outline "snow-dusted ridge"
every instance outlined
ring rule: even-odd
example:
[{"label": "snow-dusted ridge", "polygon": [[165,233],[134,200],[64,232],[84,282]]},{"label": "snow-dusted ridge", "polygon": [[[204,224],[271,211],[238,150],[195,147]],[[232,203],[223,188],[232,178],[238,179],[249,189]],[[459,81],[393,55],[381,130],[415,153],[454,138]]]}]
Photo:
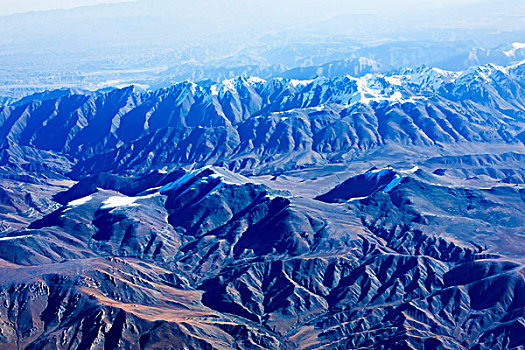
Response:
[{"label": "snow-dusted ridge", "polygon": [[[312,108],[332,104],[337,104],[347,106],[358,104],[367,104],[384,102],[389,103],[414,103],[425,100],[432,96],[447,93],[449,88],[465,85],[492,83],[501,75],[524,84],[525,78],[522,72],[525,60],[505,67],[492,64],[472,67],[462,71],[449,71],[433,67],[407,68],[387,74],[375,74],[369,73],[360,77],[355,77],[348,75],[333,78],[319,77],[314,79],[304,80],[281,78],[264,79],[254,76],[242,76],[215,83],[207,87],[190,81],[179,82],[170,87],[148,92],[141,92],[134,89],[132,84],[128,89],[134,94],[151,94],[161,96],[168,92],[174,92],[178,95],[175,103],[180,104],[193,97],[199,97],[211,104],[226,99],[231,95],[235,99],[242,99],[251,94],[258,95],[264,98],[270,94],[278,92],[282,99],[281,104],[294,104],[294,108]],[[522,50],[525,44],[513,43],[514,50]]]},{"label": "snow-dusted ridge", "polygon": [[68,203],[68,206],[73,207],[80,206],[89,202],[93,199],[93,196],[91,195],[78,199],[74,200]]},{"label": "snow-dusted ridge", "polygon": [[[499,66],[492,64],[470,68],[464,71],[449,71],[437,68],[423,66],[415,69],[405,69],[389,74],[367,74],[361,77],[354,77],[349,75],[333,78],[320,77],[310,80],[304,80],[277,78],[267,80],[256,77],[240,77],[226,80],[212,85],[208,88],[192,86],[210,98],[224,99],[227,93],[238,96],[244,96],[246,91],[269,92],[274,91],[277,85],[283,87],[289,92],[283,98],[282,102],[286,104],[299,99],[301,108],[312,108],[330,104],[336,104],[348,106],[359,104],[367,104],[384,102],[391,103],[414,103],[425,100],[431,96],[447,93],[450,86],[459,86],[477,84],[490,84],[497,76],[502,74],[509,79],[520,81],[524,79],[518,72],[525,61],[506,67]],[[518,49],[523,47],[516,44]]]},{"label": "snow-dusted ridge", "polygon": [[245,184],[249,182],[249,180],[240,175],[231,172],[221,167],[209,166],[204,167],[188,171],[183,175],[177,179],[161,187],[158,191],[160,193],[164,193],[171,190],[175,190],[181,187],[188,182],[198,176],[205,171],[211,171],[206,177],[220,180],[222,184],[237,185],[241,185]]},{"label": "snow-dusted ridge", "polygon": [[517,50],[525,50],[525,43],[515,42],[511,44],[511,49],[510,49],[507,51],[503,51],[504,54],[509,57],[515,56]]}]

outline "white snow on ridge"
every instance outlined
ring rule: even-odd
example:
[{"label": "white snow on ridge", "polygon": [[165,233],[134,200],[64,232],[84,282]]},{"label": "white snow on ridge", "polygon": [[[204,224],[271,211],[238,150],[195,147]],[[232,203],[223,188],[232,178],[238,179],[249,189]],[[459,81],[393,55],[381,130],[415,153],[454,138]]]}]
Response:
[{"label": "white snow on ridge", "polygon": [[[372,102],[382,102],[382,101],[403,103],[410,102],[415,102],[416,99],[424,99],[424,97],[418,97],[410,95],[400,88],[403,86],[402,76],[384,76],[371,74],[369,73],[362,77],[358,78],[347,76],[345,78],[355,82],[356,86],[356,92],[339,94],[331,97],[329,102],[351,105],[359,103],[368,104]],[[385,87],[385,81],[387,84]]]},{"label": "white snow on ridge", "polygon": [[399,172],[411,174],[416,173],[419,169],[420,171],[420,167],[419,166],[415,166],[412,168],[407,170],[403,170]]},{"label": "white snow on ridge", "polygon": [[87,203],[93,199],[93,196],[91,195],[78,199],[74,200],[68,203],[68,206],[80,206]]},{"label": "white snow on ridge", "polygon": [[251,76],[247,78],[247,81],[252,84],[258,84],[256,83],[265,84],[267,81],[261,78],[255,76]]},{"label": "white snow on ridge", "polygon": [[525,49],[525,43],[514,42],[513,44],[512,42],[512,49],[502,52],[508,57],[510,57],[515,55],[516,51],[521,49]]},{"label": "white snow on ridge", "polygon": [[400,176],[396,174],[396,175],[392,181],[386,186],[383,189],[383,191],[387,193],[389,192],[401,183],[401,181],[405,178],[401,176]]},{"label": "white snow on ridge", "polygon": [[358,201],[368,198],[368,196],[364,196],[366,197],[354,197],[349,199],[348,202]]},{"label": "white snow on ridge", "polygon": [[29,234],[29,235],[16,236],[10,237],[4,237],[0,238],[0,241],[6,241],[15,240],[19,239],[26,238],[33,236],[34,235]]},{"label": "white snow on ridge", "polygon": [[446,83],[454,81],[458,74],[455,72],[451,72],[443,70],[436,68],[432,68],[428,70],[419,74],[414,74],[410,76],[410,82],[418,85],[422,87],[427,87],[432,89],[437,90]]},{"label": "white snow on ridge", "polygon": [[392,76],[386,76],[384,77],[387,82],[392,85],[401,86],[403,85],[403,80],[402,82],[401,76],[398,76],[394,75]]},{"label": "white snow on ridge", "polygon": [[223,184],[236,185],[243,185],[247,183],[248,183],[247,179],[245,178],[241,175],[229,172],[223,168],[219,167],[214,167],[210,166],[213,170],[215,172],[208,177],[219,179],[220,179]]},{"label": "white snow on ridge", "polygon": [[306,86],[312,83],[315,80],[304,80],[290,79],[288,83],[289,83],[289,85],[295,88],[299,86]]},{"label": "white snow on ridge", "polygon": [[418,69],[407,69],[399,74],[385,77],[385,80],[392,84],[400,86],[408,84],[412,84],[420,86],[422,88],[426,88],[432,90],[437,90],[446,83],[453,82],[462,72],[449,71],[437,68],[431,68],[423,67]]},{"label": "white snow on ridge", "polygon": [[[416,103],[420,101],[425,101],[428,97],[420,92],[438,93],[450,83],[466,84],[493,79],[493,73],[501,72],[508,74],[508,67],[500,67],[489,63],[489,65],[470,68],[464,71],[450,71],[432,67],[422,67],[414,69],[409,68],[396,73],[385,75],[369,73],[361,77],[346,76],[334,78],[319,77],[311,80],[305,80],[278,78],[267,80],[256,77],[243,77],[225,80],[220,83],[211,86],[209,90],[212,96],[222,96],[225,92],[230,91],[235,94],[242,85],[248,88],[280,82],[286,87],[297,90],[292,92],[291,98],[300,97],[299,108],[309,108],[331,104],[350,106],[357,104],[366,104],[386,102],[391,103]],[[525,48],[525,44],[514,43],[513,48],[518,49]],[[289,102],[287,95],[283,100],[284,105]]]},{"label": "white snow on ridge", "polygon": [[101,208],[102,209],[111,209],[119,207],[133,206],[137,206],[139,205],[134,202],[139,198],[135,197],[127,197],[117,196],[113,196],[108,198],[101,204],[103,204]]},{"label": "white snow on ridge", "polygon": [[387,167],[380,169],[376,169],[370,170],[368,171],[364,174],[366,178],[371,179],[369,178],[375,177],[380,178],[395,170],[391,167]]},{"label": "white snow on ridge", "polygon": [[217,96],[219,95],[218,86],[219,85],[215,84],[210,86],[210,91],[212,96]]},{"label": "white snow on ridge", "polygon": [[187,182],[202,170],[200,169],[196,169],[186,173],[176,180],[161,187],[159,191],[160,193],[179,188],[180,187]]},{"label": "white snow on ridge", "polygon": [[113,209],[121,207],[132,207],[140,205],[134,202],[138,200],[150,198],[158,195],[160,193],[155,193],[150,195],[144,196],[131,197],[123,196],[114,196],[110,197],[103,201],[101,209]]},{"label": "white snow on ridge", "polygon": [[[287,83],[289,87],[297,89],[302,98],[301,107],[313,107],[318,104],[323,105],[332,103],[341,105],[368,104],[373,102],[412,103],[427,98],[415,94],[408,88],[409,84],[417,85],[421,88],[435,91],[445,84],[455,80],[464,72],[455,72],[434,68],[425,67],[415,70],[409,69],[398,74],[384,75],[370,73],[358,78],[348,75],[342,77],[329,79],[325,77],[320,77],[310,80],[276,78],[275,80]],[[221,96],[227,91],[237,93],[240,84],[246,84],[250,86],[269,83],[269,81],[256,77],[227,79],[210,87],[210,96]],[[327,94],[328,90],[336,92]],[[316,103],[312,102],[316,98]],[[287,102],[286,98],[283,102]]]},{"label": "white snow on ridge", "polygon": [[239,84],[243,84],[247,83],[253,86],[257,84],[265,84],[268,82],[265,80],[254,76],[246,78],[244,77],[240,77],[229,79],[224,79],[221,83],[215,84],[210,86],[210,92],[212,96],[223,96],[226,91],[232,92],[230,93],[235,94],[238,92],[238,88]]},{"label": "white snow on ridge", "polygon": [[[228,90],[234,93],[237,91],[235,85],[235,79],[227,79],[222,81],[222,87],[226,90]],[[222,90],[221,88],[220,91]]]},{"label": "white snow on ridge", "polygon": [[[389,166],[384,168],[370,170],[365,173],[365,176],[369,179],[373,178],[371,177],[381,178],[395,171],[392,167]],[[405,177],[400,175],[396,173],[391,181],[385,186],[379,190],[387,193],[394,189],[394,188],[400,184]],[[407,172],[415,172],[420,168],[416,167]]]}]

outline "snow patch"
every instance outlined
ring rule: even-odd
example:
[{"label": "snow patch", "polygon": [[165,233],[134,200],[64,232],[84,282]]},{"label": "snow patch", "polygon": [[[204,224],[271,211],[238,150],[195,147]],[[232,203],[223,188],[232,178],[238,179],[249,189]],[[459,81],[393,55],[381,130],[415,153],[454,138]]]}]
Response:
[{"label": "snow patch", "polygon": [[398,175],[396,175],[396,176],[388,185],[384,187],[383,191],[387,193],[389,192],[399,185],[404,178]]},{"label": "snow patch", "polygon": [[80,206],[87,203],[93,199],[93,196],[91,195],[78,199],[74,200],[68,203],[68,206]]},{"label": "snow patch", "polygon": [[367,196],[363,197],[357,197],[351,198],[347,201],[349,202],[358,201],[368,198]]},{"label": "snow patch", "polygon": [[113,196],[108,198],[101,204],[103,204],[101,208],[102,209],[111,209],[119,207],[125,207],[136,206],[139,205],[134,202],[139,198],[135,197],[129,197]]},{"label": "snow patch", "polygon": [[402,86],[403,84],[403,82],[400,76],[385,76],[385,79],[389,84],[398,86]]},{"label": "snow patch", "polygon": [[414,166],[413,168],[406,170],[401,171],[401,172],[406,173],[412,174],[418,171],[419,169],[420,171],[420,167],[418,166]]},{"label": "snow patch", "polygon": [[515,55],[517,50],[524,49],[525,49],[525,43],[523,43],[515,42],[511,44],[512,48],[512,49],[503,52],[507,57],[511,57]]},{"label": "snow patch", "polygon": [[312,83],[315,80],[304,80],[290,79],[288,83],[289,85],[295,88],[299,86],[303,87],[308,85]]},{"label": "snow patch", "polygon": [[234,185],[243,185],[249,182],[242,176],[234,173],[231,173],[222,168],[218,167],[209,167],[213,169],[214,173],[208,176],[216,179],[220,179],[223,184]]},{"label": "snow patch", "polygon": [[144,199],[151,198],[159,194],[155,193],[150,195],[133,197],[121,196],[114,196],[110,197],[103,201],[101,209],[113,209],[121,207],[134,207],[140,205],[134,202],[138,200]]},{"label": "snow patch", "polygon": [[373,102],[380,102],[384,101],[389,102],[397,102],[402,103],[409,102],[413,102],[417,99],[424,99],[424,97],[417,97],[407,93],[402,87],[403,84],[401,76],[392,76],[388,77],[384,76],[373,75],[369,73],[362,77],[356,78],[350,76],[346,76],[347,81],[353,82],[355,85],[355,90],[342,93],[332,96],[329,102],[344,104],[349,105],[354,105],[359,103],[364,104],[369,104]]},{"label": "snow patch", "polygon": [[257,83],[261,84],[265,84],[266,82],[267,81],[258,77],[250,77],[246,80],[251,84],[257,84]]},{"label": "snow patch", "polygon": [[25,238],[32,237],[33,235],[29,234],[31,235],[26,235],[10,237],[4,237],[0,238],[0,241],[8,241],[20,239]]},{"label": "snow patch", "polygon": [[318,112],[327,110],[327,106],[322,105],[320,106],[316,106],[308,108],[312,111],[314,111]]},{"label": "snow patch", "polygon": [[[380,169],[374,169],[369,171],[364,174],[369,179],[374,178],[380,179],[392,173],[395,170],[391,167],[388,167]],[[378,190],[388,193],[393,189],[400,184],[404,177],[395,173],[393,179],[385,186],[381,189]],[[415,169],[410,169],[416,171],[419,169],[419,168]]]},{"label": "snow patch", "polygon": [[184,184],[194,177],[197,174],[201,171],[201,169],[198,169],[188,172],[176,180],[161,187],[159,191],[161,193],[171,190],[174,190],[179,188]]},{"label": "snow patch", "polygon": [[219,89],[217,84],[215,84],[210,86],[210,91],[212,96],[218,96],[219,94]]},{"label": "snow patch", "polygon": [[222,87],[225,89],[230,91],[234,93],[237,91],[235,85],[235,79],[228,79],[222,81]]},{"label": "snow patch", "polygon": [[387,168],[379,169],[374,169],[370,170],[365,173],[365,177],[368,179],[375,177],[380,178],[385,176],[393,171],[393,168],[389,167],[385,167]]}]

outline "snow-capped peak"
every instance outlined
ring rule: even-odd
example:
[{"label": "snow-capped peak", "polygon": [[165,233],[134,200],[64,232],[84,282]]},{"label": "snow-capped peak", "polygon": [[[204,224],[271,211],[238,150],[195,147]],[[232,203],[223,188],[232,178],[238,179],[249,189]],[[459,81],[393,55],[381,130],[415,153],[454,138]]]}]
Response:
[{"label": "snow-capped peak", "polygon": [[511,48],[508,50],[502,52],[508,57],[512,57],[516,55],[516,51],[521,50],[525,50],[525,43],[515,42],[511,44]]}]

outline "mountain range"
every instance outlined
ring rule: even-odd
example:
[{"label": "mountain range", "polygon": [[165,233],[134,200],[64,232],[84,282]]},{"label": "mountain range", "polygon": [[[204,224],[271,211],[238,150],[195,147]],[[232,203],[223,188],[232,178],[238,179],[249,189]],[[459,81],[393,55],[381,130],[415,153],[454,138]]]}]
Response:
[{"label": "mountain range", "polygon": [[131,87],[95,94],[86,94],[65,90],[28,97],[0,109],[1,167],[3,172],[14,173],[31,167],[43,174],[79,177],[100,172],[127,173],[190,165],[218,165],[244,174],[287,170],[306,166],[326,164],[362,157],[381,147],[405,148],[407,153],[418,147],[434,152],[438,148],[440,152],[465,147],[505,146],[517,150],[522,149],[524,139],[525,63],[505,67],[490,65],[454,72],[431,68],[408,69],[391,75],[366,75],[360,78],[349,76],[333,78],[320,78],[304,81],[279,78],[268,80],[241,77],[219,83],[208,82],[200,84],[184,82],[165,89],[142,93]]},{"label": "mountain range", "polygon": [[525,344],[525,69],[525,62],[480,65],[456,71],[426,66],[341,76],[329,67],[319,74],[303,70],[305,79],[240,77],[220,81],[183,82],[150,92],[130,87],[94,92],[64,89],[32,95],[0,107],[0,345],[6,349],[231,349],[334,349],[521,349]]}]

